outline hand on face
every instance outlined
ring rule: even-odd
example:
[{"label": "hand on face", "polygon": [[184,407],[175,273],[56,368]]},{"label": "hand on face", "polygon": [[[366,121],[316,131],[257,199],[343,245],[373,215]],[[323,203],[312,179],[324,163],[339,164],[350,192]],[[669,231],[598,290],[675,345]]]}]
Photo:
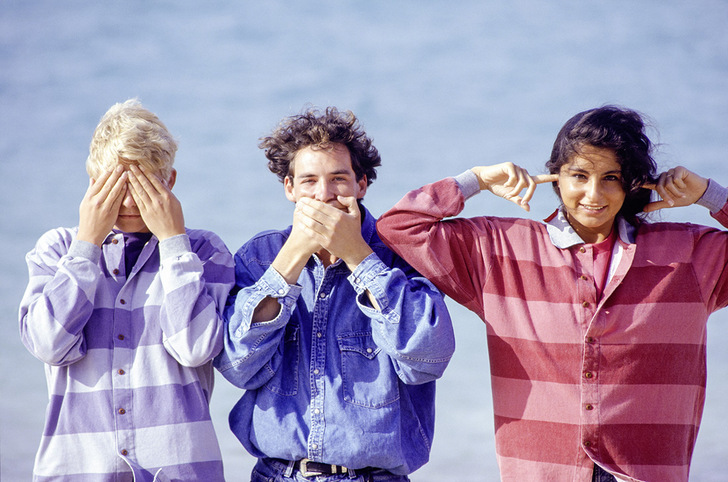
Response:
[{"label": "hand on face", "polygon": [[362,238],[361,231],[361,216],[356,197],[337,196],[337,200],[343,209],[337,207],[312,198],[304,197],[297,202],[295,216],[299,224],[299,228],[316,244],[332,255],[343,260],[351,268],[356,266],[371,253],[371,249]]},{"label": "hand on face", "polygon": [[117,219],[120,207],[126,194],[128,175],[120,165],[115,169],[101,174],[98,179],[90,179],[89,186],[81,202],[79,210],[79,227],[77,238],[100,246],[115,224]]},{"label": "hand on face", "polygon": [[656,184],[646,184],[642,187],[656,191],[662,199],[648,204],[644,209],[645,212],[651,212],[665,208],[687,206],[692,204],[699,200],[705,192],[708,186],[708,180],[680,166],[661,173]]},{"label": "hand on face", "polygon": [[[490,166],[480,166],[472,169],[478,178],[482,190],[486,189],[498,196],[515,203],[528,212],[530,209],[529,202],[533,195],[537,184],[548,182],[553,182],[558,179],[558,175],[542,175],[532,176],[523,168],[509,162]],[[525,188],[527,190],[522,197],[520,194]]]},{"label": "hand on face", "polygon": [[[183,212],[181,204],[171,191],[171,187],[166,184],[156,174],[146,172],[143,167],[131,164],[129,168],[129,188],[141,216],[148,229],[160,240],[185,233]],[[169,182],[174,184],[174,176]]]}]

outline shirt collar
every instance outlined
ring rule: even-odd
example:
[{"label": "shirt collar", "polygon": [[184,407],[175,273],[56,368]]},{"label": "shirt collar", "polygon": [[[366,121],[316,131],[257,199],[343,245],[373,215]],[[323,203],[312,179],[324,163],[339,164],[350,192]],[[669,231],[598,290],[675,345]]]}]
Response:
[{"label": "shirt collar", "polygon": [[[578,235],[568,221],[564,210],[562,206],[543,221],[547,224],[547,230],[552,244],[558,248],[563,249],[576,245],[585,243],[583,239]],[[634,244],[637,228],[629,223],[623,218],[620,215],[617,219],[617,224],[620,240],[627,244]]]}]

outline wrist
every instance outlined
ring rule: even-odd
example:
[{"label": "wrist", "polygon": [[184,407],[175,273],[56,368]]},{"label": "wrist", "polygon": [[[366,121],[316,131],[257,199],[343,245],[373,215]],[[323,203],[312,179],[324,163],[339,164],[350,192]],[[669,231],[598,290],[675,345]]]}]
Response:
[{"label": "wrist", "polygon": [[352,273],[357,267],[369,256],[373,254],[373,250],[365,243],[361,248],[354,252],[346,256],[346,258],[342,258],[345,263]]},{"label": "wrist", "polygon": [[108,232],[101,235],[97,233],[90,233],[83,229],[80,226],[76,238],[78,240],[93,244],[97,246],[101,247],[108,234]]}]

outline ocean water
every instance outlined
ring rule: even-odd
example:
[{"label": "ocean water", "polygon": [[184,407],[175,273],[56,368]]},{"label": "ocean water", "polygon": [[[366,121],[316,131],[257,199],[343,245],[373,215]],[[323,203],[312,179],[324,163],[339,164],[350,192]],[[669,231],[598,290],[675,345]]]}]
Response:
[{"label": "ocean water", "polygon": [[[681,164],[728,185],[725,160],[728,155],[728,5],[724,0],[654,0],[630,1],[540,0],[439,2],[427,0],[349,2],[343,1],[122,1],[115,2],[0,0],[0,318],[5,336],[0,337],[0,480],[29,481],[47,399],[42,364],[27,353],[18,338],[17,309],[27,278],[23,256],[46,229],[77,224],[78,205],[87,185],[84,163],[91,134],[102,113],[112,104],[135,96],[157,113],[179,140],[177,194],[183,203],[187,225],[217,231],[233,252],[257,231],[289,225],[292,210],[276,178],[268,172],[256,142],[282,119],[308,105],[333,105],[356,112],[382,154],[383,165],[364,202],[379,215],[409,190],[476,165],[512,161],[540,173],[558,129],[575,112],[606,103],[624,104],[651,116],[661,167]],[[484,327],[475,315],[451,303],[458,341],[457,352],[438,389],[438,416],[431,462],[412,476],[413,481],[498,481],[494,452],[492,414]],[[727,450],[728,352],[721,346],[728,335],[728,312],[717,312],[709,322],[707,403],[693,461],[692,481],[724,481]],[[220,378],[211,404],[229,481],[247,480],[253,461],[227,429],[226,416],[241,392]],[[528,215],[504,201],[483,195],[469,202],[465,215],[487,214],[544,218],[557,204],[550,189],[539,189]],[[661,212],[661,218],[716,225],[700,207]]]}]

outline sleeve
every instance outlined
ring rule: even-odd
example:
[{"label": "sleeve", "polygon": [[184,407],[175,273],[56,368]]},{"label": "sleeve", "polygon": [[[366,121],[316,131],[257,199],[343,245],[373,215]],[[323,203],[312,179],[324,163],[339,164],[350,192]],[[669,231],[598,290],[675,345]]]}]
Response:
[{"label": "sleeve", "polygon": [[209,232],[203,232],[200,236],[196,236],[192,244],[188,234],[179,235],[160,241],[160,276],[164,293],[164,297],[160,309],[160,321],[165,349],[183,366],[196,367],[211,361],[222,349],[222,332],[223,328],[222,313],[228,295],[234,281],[232,257],[229,251],[220,238]]},{"label": "sleeve", "polygon": [[[693,259],[693,266],[703,271],[698,278],[702,281],[710,284],[706,287],[709,291],[707,295],[709,312],[728,306],[728,232],[710,229],[708,230],[700,230],[696,242],[696,250]],[[728,228],[728,190],[710,178],[708,188],[701,199],[696,203],[710,209],[712,217],[718,221],[724,227]]]},{"label": "sleeve", "polygon": [[[406,384],[422,384],[439,378],[447,366],[455,348],[455,341],[451,320],[442,295],[429,281],[419,275],[400,259],[399,266],[389,267],[375,254],[371,254],[359,265],[349,277],[349,281],[356,291],[358,308],[372,321],[372,335],[376,343],[391,359],[398,377]],[[371,293],[379,309],[371,307],[366,291]]]},{"label": "sleeve", "polygon": [[21,341],[35,357],[50,365],[61,366],[69,365],[83,358],[87,352],[83,331],[93,312],[95,294],[103,275],[98,265],[101,255],[101,248],[90,243],[75,240],[71,231],[58,229],[45,233],[26,257],[29,274],[29,282],[21,302],[19,312]]},{"label": "sleeve", "polygon": [[[215,366],[226,379],[236,386],[245,389],[258,389],[275,375],[283,360],[283,352],[279,349],[301,291],[301,286],[288,284],[282,276],[272,267],[265,267],[255,260],[249,260],[246,255],[247,251],[245,245],[235,256],[235,286],[229,298],[225,312],[224,348],[215,360]],[[268,322],[252,323],[253,313],[260,302],[267,297],[276,298],[281,306],[281,310],[276,318]]]},{"label": "sleeve", "polygon": [[482,293],[488,273],[488,266],[492,266],[492,253],[488,252],[489,221],[485,217],[470,219],[446,219],[457,215],[463,210],[465,200],[478,192],[477,179],[471,171],[467,171],[457,178],[447,178],[408,193],[390,210],[380,217],[377,224],[379,235],[387,245],[448,296],[482,317]]}]

